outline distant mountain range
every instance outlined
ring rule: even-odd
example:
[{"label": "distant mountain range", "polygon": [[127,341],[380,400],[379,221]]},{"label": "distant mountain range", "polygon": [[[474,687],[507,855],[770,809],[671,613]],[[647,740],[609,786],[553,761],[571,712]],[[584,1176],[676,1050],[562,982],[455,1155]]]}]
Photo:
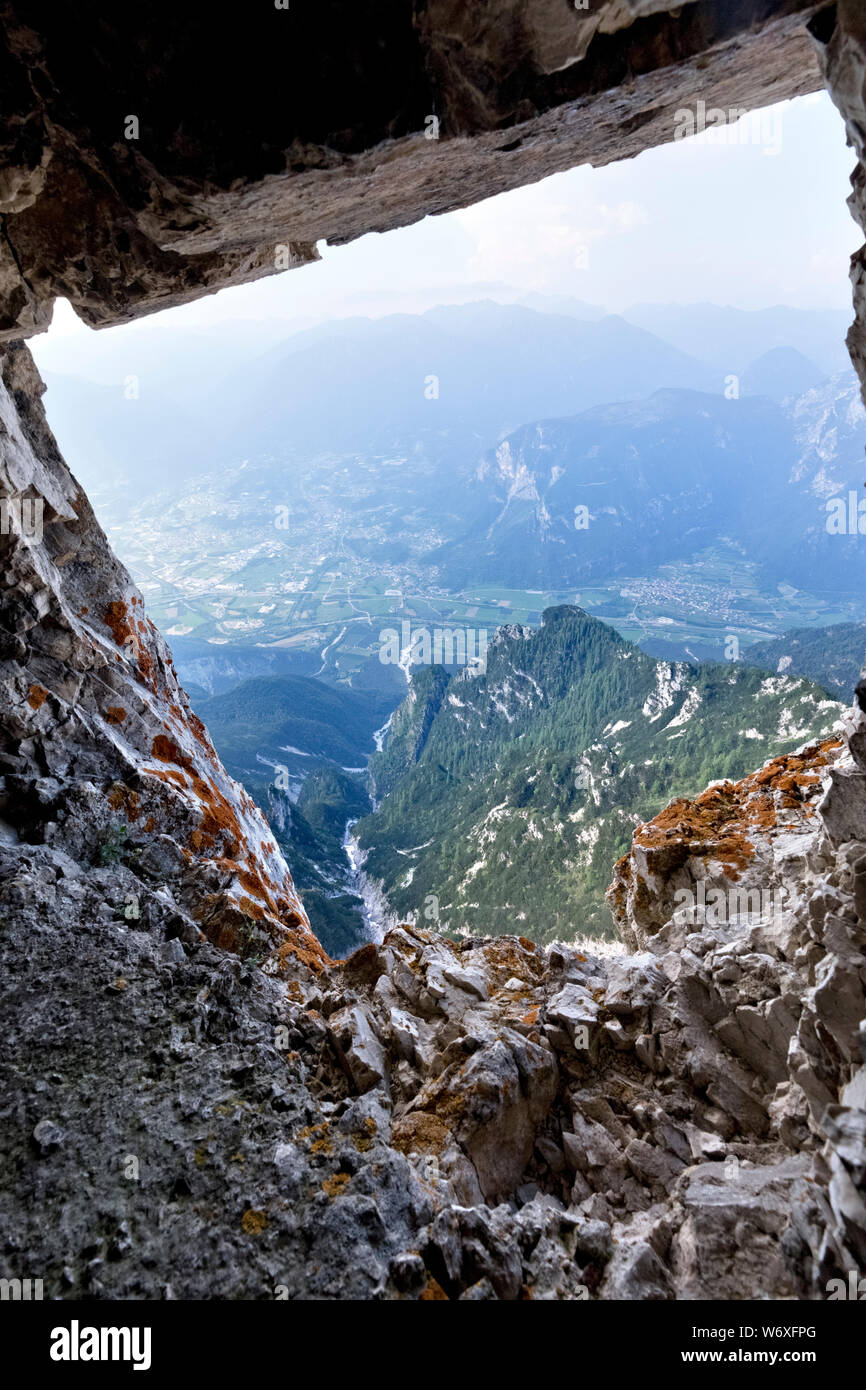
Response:
[{"label": "distant mountain range", "polygon": [[688,305],[644,303],[630,306],[623,315],[628,321],[661,337],[684,353],[711,364],[723,373],[743,374],[751,363],[771,350],[783,347],[796,349],[828,376],[848,370],[851,362],[844,341],[853,316],[849,308],[834,310],[803,310],[781,305],[753,311],[705,303]]},{"label": "distant mountain range", "polygon": [[829,376],[793,347],[778,347],[769,350],[750,364],[739,379],[739,391],[746,396],[765,396],[781,404],[796,399],[808,391],[826,384]]},{"label": "distant mountain range", "polygon": [[[672,560],[687,558],[725,537],[762,570],[767,585],[855,589],[866,579],[866,556],[855,538],[828,533],[826,502],[833,496],[847,502],[852,488],[861,496],[866,418],[853,372],[810,388],[783,407],[766,395],[727,399],[722,395],[667,389],[642,400],[597,407],[578,416],[527,423],[483,454],[466,489],[471,524],[463,534],[430,555],[453,587],[485,582],[552,587],[583,584],[611,576],[648,574]],[[778,355],[766,370],[778,384],[784,379]],[[802,366],[796,354],[780,355],[789,368]]]},{"label": "distant mountain range", "polygon": [[[359,522],[352,543],[355,555],[398,561],[415,552],[446,590],[477,582],[564,587],[653,569],[727,537],[763,567],[766,584],[856,590],[864,579],[860,548],[826,535],[826,501],[860,487],[866,420],[853,374],[827,375],[844,351],[842,311],[738,310],[713,306],[635,306],[626,317],[606,315],[579,301],[534,295],[535,308],[481,301],[408,315],[326,322],[293,335],[256,353],[255,333],[247,325],[232,353],[219,333],[202,347],[197,335],[160,335],[161,357],[145,331],[129,339],[110,386],[106,356],[89,343],[83,364],[100,382],[48,373],[47,410],[74,467],[114,524],[134,515],[138,527],[156,506],[166,519],[189,479],[200,497],[205,476],[214,491],[214,517],[228,503],[233,533],[241,542],[257,524],[273,534],[273,506],[291,501],[294,525],[315,517],[316,476],[328,471],[330,491],[343,485]],[[386,554],[381,533],[365,543],[364,513],[373,507],[396,541]],[[591,525],[576,530],[574,507],[588,507]],[[213,537],[198,539],[193,528],[192,544],[209,556]],[[238,470],[249,457],[253,495]]]},{"label": "distant mountain range", "polygon": [[137,496],[210,467],[267,451],[285,458],[314,451],[429,450],[445,466],[473,463],[477,454],[528,421],[575,414],[599,404],[642,398],[663,387],[722,392],[729,373],[741,374],[744,394],[795,395],[846,365],[844,311],[736,310],[711,306],[636,306],[621,317],[565,297],[535,296],[518,305],[481,301],[429,310],[426,314],[336,320],[278,338],[274,323],[225,325],[211,333],[158,332],[139,326],[119,343],[96,334],[75,340],[74,360],[62,339],[37,344],[37,356],[48,383],[47,411],[75,470],[90,489],[134,479]]},{"label": "distant mountain range", "polygon": [[[212,646],[201,669],[214,667],[213,644],[290,644],[291,661],[271,668],[312,675],[324,667],[357,668],[376,655],[378,632],[391,621],[497,624],[509,616],[536,624],[545,603],[577,601],[666,657],[710,657],[730,630],[746,642],[798,625],[857,619],[866,566],[857,533],[828,534],[827,507],[861,497],[866,420],[852,372],[827,377],[822,338],[834,316],[787,312],[705,311],[739,344],[736,381],[644,330],[579,302],[535,297],[532,307],[481,302],[410,315],[319,324],[255,354],[254,334],[244,329],[234,360],[219,336],[193,365],[193,344],[184,337],[177,386],[171,381],[172,352],[161,362],[142,329],[144,346],[114,369],[140,368],[138,400],[106,384],[107,360],[82,364],[103,379],[83,393],[69,390],[71,379],[50,378],[47,405],[122,557],[142,581],[156,619],[171,638]],[[818,361],[790,344],[765,345],[787,328],[800,340],[811,325]],[[673,314],[676,323],[700,321],[699,307]],[[274,529],[277,508],[287,513],[287,530]],[[745,348],[765,349],[740,368]],[[267,674],[263,661],[243,674]]]},{"label": "distant mountain range", "polygon": [[[74,467],[89,487],[105,481],[107,473],[130,478],[153,489],[210,467],[265,452],[284,458],[312,453],[404,451],[431,455],[446,469],[470,467],[479,451],[529,419],[573,413],[604,401],[648,394],[664,386],[722,389],[719,373],[643,329],[612,315],[593,322],[487,301],[432,310],[425,314],[339,320],[297,333],[226,374],[224,357],[212,350],[204,355],[212,368],[190,372],[182,342],[181,392],[172,384],[168,362],[155,363],[149,350],[137,370],[135,350],[118,366],[115,386],[46,371],[48,415]],[[172,345],[163,338],[163,353],[170,358]]]},{"label": "distant mountain range", "polygon": [[600,406],[573,418],[545,420],[524,425],[482,456],[467,490],[473,522],[471,530],[431,556],[456,587],[488,580],[545,587],[582,583],[618,574],[640,574],[704,548],[721,535],[734,536],[747,546],[761,526],[760,497],[784,498],[794,456],[792,426],[779,407],[767,400],[727,400],[720,394],[665,390],[643,400]]}]

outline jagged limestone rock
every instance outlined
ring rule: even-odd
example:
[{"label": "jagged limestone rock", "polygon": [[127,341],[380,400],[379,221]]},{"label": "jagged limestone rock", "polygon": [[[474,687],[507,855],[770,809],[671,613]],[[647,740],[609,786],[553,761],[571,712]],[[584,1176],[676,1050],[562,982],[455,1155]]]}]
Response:
[{"label": "jagged limestone rock", "polygon": [[[820,818],[834,796],[830,773],[854,766],[845,743],[829,740],[775,762],[714,800],[675,804],[682,851],[664,859],[677,879],[715,853],[735,810],[751,851],[739,856],[784,878],[785,910],[687,926],[663,919],[673,896],[656,860],[652,882],[637,883],[655,836],[671,847],[669,813],[639,829],[631,862],[620,865],[611,897],[630,930],[651,948],[633,957],[593,958],[563,946],[546,952],[514,937],[454,943],[413,927],[397,928],[344,962],[296,969],[290,981],[216,948],[193,929],[171,880],[151,886],[126,864],[93,865],[52,844],[0,846],[0,966],[8,1031],[1,1153],[13,1180],[0,1199],[0,1221],[8,1235],[3,1273],[14,1277],[18,1251],[37,1261],[52,1293],[116,1297],[204,1297],[647,1298],[825,1297],[827,1281],[858,1265],[864,1250],[864,960],[853,890],[860,846],[836,846]],[[775,842],[809,842],[778,858]]]}]

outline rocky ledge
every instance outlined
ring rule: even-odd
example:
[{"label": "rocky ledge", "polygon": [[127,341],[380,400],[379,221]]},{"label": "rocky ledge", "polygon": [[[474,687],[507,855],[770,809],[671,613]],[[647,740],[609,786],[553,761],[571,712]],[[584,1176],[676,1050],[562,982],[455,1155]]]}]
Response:
[{"label": "rocky ledge", "polygon": [[453,943],[406,926],[325,969],[275,951],[258,963],[209,943],[176,894],[172,865],[142,855],[96,866],[72,838],[31,845],[9,834],[0,851],[0,1009],[7,1025],[2,1063],[3,1275],[42,1277],[52,1297],[546,1299],[825,1298],[827,1283],[866,1261],[866,1026],[866,855],[853,834],[866,811],[866,719],[855,707],[841,736],[776,760],[742,783],[715,786],[693,802],[677,801],[636,833],[633,852],[618,865],[610,900],[634,954],[596,957],[562,946],[543,951],[519,936]]}]

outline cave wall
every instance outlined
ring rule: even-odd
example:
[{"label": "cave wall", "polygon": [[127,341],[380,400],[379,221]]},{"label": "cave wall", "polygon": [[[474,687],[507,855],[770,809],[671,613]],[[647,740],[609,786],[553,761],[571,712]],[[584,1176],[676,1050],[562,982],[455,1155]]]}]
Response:
[{"label": "cave wall", "polygon": [[[43,387],[28,349],[21,343],[8,345],[0,358],[0,498],[18,502],[3,513],[8,534],[0,537],[0,687],[4,704],[0,727],[0,829],[8,840],[46,844],[98,869],[120,861],[170,882],[203,937],[238,954],[267,956],[274,947],[315,967],[324,960],[274,838],[251,798],[225,773],[207,733],[178,682],[167,646],[144,612],[142,596],[114,554],[85,497],[68,470],[46,422],[40,399]],[[139,908],[134,900],[117,906],[136,921]]]},{"label": "cave wall", "polygon": [[[847,203],[855,220],[866,234],[866,11],[859,0],[839,0],[839,4],[813,19],[811,28],[830,95],[844,119],[848,140],[856,154],[858,162],[851,177],[853,191]],[[852,360],[861,380],[861,392],[866,400],[866,245],[852,256],[851,273],[855,319],[849,331],[847,341]]]}]

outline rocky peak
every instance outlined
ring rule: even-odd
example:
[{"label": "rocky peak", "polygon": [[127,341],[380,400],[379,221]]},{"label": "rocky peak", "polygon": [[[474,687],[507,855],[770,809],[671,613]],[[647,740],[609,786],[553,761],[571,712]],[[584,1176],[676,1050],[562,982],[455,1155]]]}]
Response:
[{"label": "rocky peak", "polygon": [[749,904],[751,895],[781,894],[790,881],[792,864],[803,862],[827,830],[818,810],[829,773],[835,765],[845,766],[846,756],[842,738],[834,737],[768,761],[760,770],[738,782],[715,783],[694,800],[677,799],[651,821],[636,828],[631,853],[618,862],[608,899],[622,937],[634,950],[679,948],[685,941],[683,926],[689,919],[688,913],[675,913],[676,903],[706,903],[712,893]]}]

